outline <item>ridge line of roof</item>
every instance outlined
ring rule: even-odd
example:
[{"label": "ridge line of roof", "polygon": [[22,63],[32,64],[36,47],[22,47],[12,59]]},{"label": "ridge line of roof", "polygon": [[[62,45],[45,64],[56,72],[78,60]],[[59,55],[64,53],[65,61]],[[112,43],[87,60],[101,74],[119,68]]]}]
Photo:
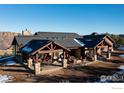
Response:
[{"label": "ridge line of roof", "polygon": [[67,34],[65,33],[70,34],[74,34],[72,33],[79,34],[75,32],[47,32],[43,31],[45,32],[34,32],[37,33],[63,33]]}]

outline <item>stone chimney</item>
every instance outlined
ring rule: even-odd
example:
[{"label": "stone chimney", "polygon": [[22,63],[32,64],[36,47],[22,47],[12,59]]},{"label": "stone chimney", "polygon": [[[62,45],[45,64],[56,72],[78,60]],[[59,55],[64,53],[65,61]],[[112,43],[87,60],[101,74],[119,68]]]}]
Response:
[{"label": "stone chimney", "polygon": [[31,31],[27,29],[23,30],[22,31],[22,35],[32,35]]}]

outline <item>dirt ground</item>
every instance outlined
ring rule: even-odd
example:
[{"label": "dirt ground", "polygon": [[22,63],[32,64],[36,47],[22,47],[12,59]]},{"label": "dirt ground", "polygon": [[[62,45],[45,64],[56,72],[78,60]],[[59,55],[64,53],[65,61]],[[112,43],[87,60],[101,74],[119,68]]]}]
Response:
[{"label": "dirt ground", "polygon": [[113,75],[115,72],[120,71],[118,68],[120,65],[124,65],[124,58],[122,58],[118,55],[120,54],[124,54],[124,51],[115,51],[113,54],[111,59],[103,62],[104,61],[93,62],[95,63],[85,66],[78,65],[74,66],[71,66],[65,69],[62,69],[49,74],[37,76],[35,76],[28,70],[30,69],[23,68],[25,67],[18,63],[12,66],[0,67],[0,74],[3,75],[9,75],[14,76],[13,83],[43,83],[47,82],[48,83],[61,83],[78,82],[82,83],[89,82],[87,83],[94,82],[98,82],[100,78],[101,75]]}]

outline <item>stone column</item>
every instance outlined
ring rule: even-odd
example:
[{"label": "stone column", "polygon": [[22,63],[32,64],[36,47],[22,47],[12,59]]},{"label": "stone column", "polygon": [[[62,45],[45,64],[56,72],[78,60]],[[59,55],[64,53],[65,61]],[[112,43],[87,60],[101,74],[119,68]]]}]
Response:
[{"label": "stone column", "polygon": [[33,61],[30,57],[28,60],[28,66],[30,69],[31,65],[32,67]]},{"label": "stone column", "polygon": [[67,59],[63,59],[63,68],[67,68]]},{"label": "stone column", "polygon": [[108,52],[107,57],[107,59],[110,59],[111,58],[111,54],[112,53]]},{"label": "stone column", "polygon": [[110,59],[111,57],[111,53],[109,48],[108,46],[108,50],[107,59]]},{"label": "stone column", "polygon": [[76,63],[77,65],[77,60],[76,59],[73,60],[75,65]]},{"label": "stone column", "polygon": [[94,61],[97,61],[97,55],[94,55]]},{"label": "stone column", "polygon": [[51,62],[49,63],[53,63],[54,55],[54,53],[51,53]]},{"label": "stone column", "polygon": [[65,59],[65,54],[66,54],[64,50],[63,51],[63,59]]},{"label": "stone column", "polygon": [[35,75],[39,75],[41,73],[40,69],[41,67],[40,66],[40,62],[38,62],[34,64],[34,67]]},{"label": "stone column", "polygon": [[96,48],[92,51],[94,51],[93,56],[94,54],[94,59],[93,57],[94,61],[97,61],[97,57]]}]

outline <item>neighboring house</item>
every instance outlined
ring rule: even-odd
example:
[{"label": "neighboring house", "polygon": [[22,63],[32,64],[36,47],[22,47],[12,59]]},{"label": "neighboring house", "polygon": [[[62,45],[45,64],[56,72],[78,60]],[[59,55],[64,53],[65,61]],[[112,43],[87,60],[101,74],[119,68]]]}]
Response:
[{"label": "neighboring house", "polygon": [[89,61],[89,60],[94,61],[101,60],[101,58],[110,58],[111,56],[111,52],[113,49],[113,44],[114,42],[110,36],[103,34],[99,35],[99,34],[94,33],[90,35],[81,36],[76,33],[72,33],[52,32],[38,32],[31,36],[16,36],[13,41],[12,43],[13,47],[14,45],[15,55],[19,55],[24,59],[22,60],[27,60],[31,59],[36,63],[50,60],[53,64],[54,61],[61,61],[62,66],[65,67],[67,66],[67,63],[79,63]]}]

